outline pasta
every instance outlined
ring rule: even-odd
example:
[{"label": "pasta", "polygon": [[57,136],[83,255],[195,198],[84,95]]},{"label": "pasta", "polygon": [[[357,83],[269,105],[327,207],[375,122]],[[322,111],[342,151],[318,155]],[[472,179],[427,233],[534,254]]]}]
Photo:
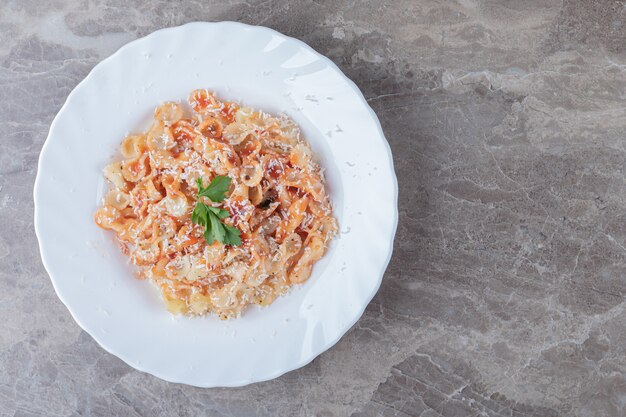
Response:
[{"label": "pasta", "polygon": [[[238,317],[249,304],[268,305],[292,286],[307,281],[313,266],[325,253],[338,228],[326,190],[322,169],[314,160],[309,146],[300,135],[298,127],[287,117],[277,117],[230,102],[221,101],[211,92],[201,89],[192,92],[189,99],[193,114],[186,115],[181,103],[167,102],[156,108],[152,125],[145,134],[133,134],[123,140],[120,147],[122,159],[104,167],[104,176],[112,185],[93,217],[97,225],[114,232],[121,250],[137,268],[139,278],[151,280],[160,290],[167,309],[174,314],[204,315],[211,312],[223,319]],[[237,247],[216,241],[209,245],[203,236],[203,227],[191,221],[198,191],[197,179],[206,182],[218,176],[229,176],[230,187],[221,206],[230,216],[223,220],[224,224],[238,229],[242,244]]]}]

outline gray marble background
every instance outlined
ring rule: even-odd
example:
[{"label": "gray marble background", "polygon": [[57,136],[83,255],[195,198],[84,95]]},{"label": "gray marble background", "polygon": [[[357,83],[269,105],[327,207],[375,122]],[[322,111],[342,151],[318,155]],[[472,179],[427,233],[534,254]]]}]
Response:
[{"label": "gray marble background", "polygon": [[[256,1],[178,2],[138,0],[0,1],[0,416],[626,416],[626,184],[626,6],[623,1],[541,0]],[[32,191],[38,156],[52,119],[73,87],[100,61],[125,43],[158,29],[195,20],[233,20],[267,26],[301,39],[329,57],[357,83],[380,118],[393,152],[400,190],[400,219],[394,255],[380,290],[361,320],[338,344],[304,368],[268,382],[237,389],[203,389],[171,384],[133,370],[97,346],[74,322],[55,294],[41,263],[34,234]]]}]

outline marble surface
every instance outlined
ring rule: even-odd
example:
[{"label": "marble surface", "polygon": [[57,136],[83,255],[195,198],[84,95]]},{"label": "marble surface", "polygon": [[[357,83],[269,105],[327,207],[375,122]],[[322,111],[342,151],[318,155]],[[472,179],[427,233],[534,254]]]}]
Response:
[{"label": "marble surface", "polygon": [[[0,416],[560,416],[626,416],[626,200],[626,4],[613,0],[520,0],[274,1],[169,2],[161,0],[66,1],[4,0],[0,2],[0,342]],[[400,219],[394,255],[380,290],[360,321],[338,344],[304,368],[267,382],[236,389],[199,389],[165,382],[133,370],[97,346],[74,322],[55,294],[39,258],[33,227],[32,191],[38,155],[53,117],[73,87],[101,60],[125,43],[156,29],[195,20],[234,20],[267,26],[301,39],[332,59],[357,83],[380,118],[393,152],[400,190]]]}]

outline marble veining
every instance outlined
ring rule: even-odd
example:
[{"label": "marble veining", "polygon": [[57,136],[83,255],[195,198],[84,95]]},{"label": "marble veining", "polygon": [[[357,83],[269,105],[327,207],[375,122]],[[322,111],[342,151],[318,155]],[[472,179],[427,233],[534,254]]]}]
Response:
[{"label": "marble veining", "polygon": [[[619,0],[495,0],[345,1],[308,0],[180,2],[137,0],[8,1],[0,4],[0,272],[0,416],[537,416],[626,416],[626,193],[624,168],[626,164],[626,2]],[[37,159],[51,121],[73,87],[100,61],[125,43],[158,29],[197,20],[232,20],[267,26],[301,39],[333,60],[362,90],[379,117],[392,149],[399,183],[400,219],[393,257],[380,290],[360,321],[338,344],[304,368],[271,381],[235,389],[203,389],[171,384],[134,370],[98,347],[74,322],[56,295],[40,260],[33,228],[32,192]]]}]

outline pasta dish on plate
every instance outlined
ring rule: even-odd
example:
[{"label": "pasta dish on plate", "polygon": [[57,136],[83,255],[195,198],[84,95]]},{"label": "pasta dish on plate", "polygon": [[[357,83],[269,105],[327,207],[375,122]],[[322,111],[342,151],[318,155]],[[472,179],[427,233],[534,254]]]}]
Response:
[{"label": "pasta dish on plate", "polygon": [[114,162],[104,168],[104,175],[112,185],[94,216],[96,225],[114,231],[121,250],[137,268],[137,277],[151,280],[160,290],[167,308],[171,313],[197,315],[212,313],[223,319],[237,317],[250,304],[267,306],[294,285],[305,282],[310,276],[313,266],[325,253],[338,228],[326,190],[323,172],[295,123],[285,116],[276,117],[235,103],[222,101],[209,91],[203,89],[192,92],[188,100],[192,110],[188,115],[180,103],[168,102],[157,107],[151,127],[143,134],[127,136],[121,143],[122,160]]}]

